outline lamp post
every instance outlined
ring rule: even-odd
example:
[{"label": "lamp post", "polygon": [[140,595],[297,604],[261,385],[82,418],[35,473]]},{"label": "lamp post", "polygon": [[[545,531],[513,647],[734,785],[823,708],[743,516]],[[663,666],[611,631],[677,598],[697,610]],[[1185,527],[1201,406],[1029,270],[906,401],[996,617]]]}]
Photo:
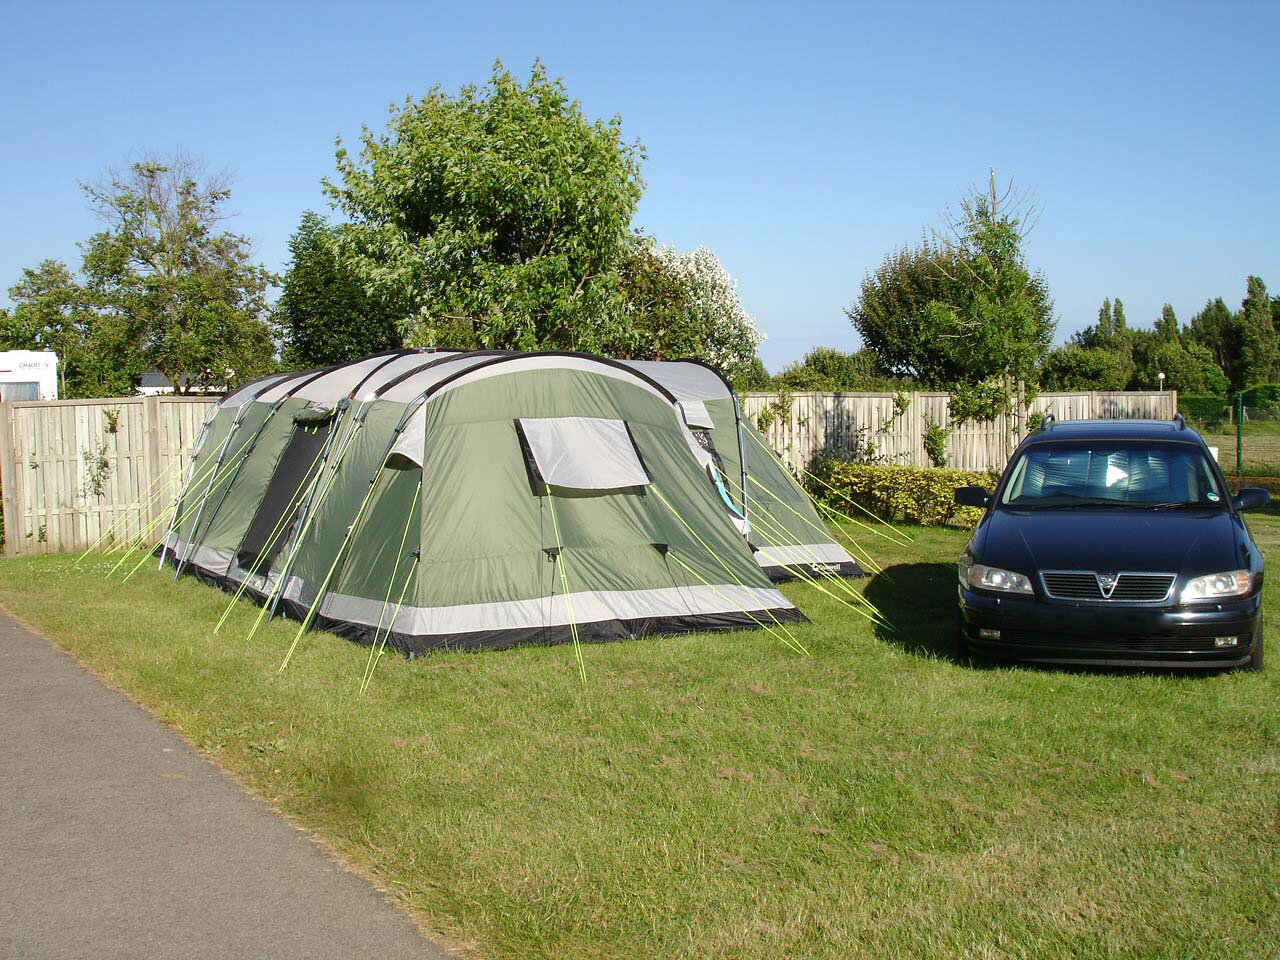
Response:
[{"label": "lamp post", "polygon": [[1166,377],[1165,372],[1159,372],[1158,375],[1159,387],[1159,391],[1163,393],[1164,384]]}]

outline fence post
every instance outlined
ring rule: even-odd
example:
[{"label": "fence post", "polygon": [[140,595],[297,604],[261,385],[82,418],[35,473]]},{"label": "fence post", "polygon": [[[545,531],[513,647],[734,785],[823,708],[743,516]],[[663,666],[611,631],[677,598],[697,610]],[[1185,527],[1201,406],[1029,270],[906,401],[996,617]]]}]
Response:
[{"label": "fence post", "polygon": [[1236,467],[1236,473],[1237,477],[1242,475],[1243,431],[1243,392],[1237,392],[1235,405],[1237,436]]},{"label": "fence post", "polygon": [[[145,460],[147,467],[145,476],[139,478],[140,490],[146,490],[161,475],[160,430],[160,398],[154,395],[144,397],[142,405],[142,416],[146,451]],[[139,502],[139,522],[142,527],[156,519],[156,512],[162,508],[152,496],[148,505]],[[147,507],[144,517],[143,506]]]},{"label": "fence post", "polygon": [[16,482],[17,463],[13,442],[11,419],[11,406],[6,403],[0,403],[0,511],[3,515],[5,526],[4,556],[16,556],[16,537],[19,529],[13,525],[18,521],[17,511]]}]

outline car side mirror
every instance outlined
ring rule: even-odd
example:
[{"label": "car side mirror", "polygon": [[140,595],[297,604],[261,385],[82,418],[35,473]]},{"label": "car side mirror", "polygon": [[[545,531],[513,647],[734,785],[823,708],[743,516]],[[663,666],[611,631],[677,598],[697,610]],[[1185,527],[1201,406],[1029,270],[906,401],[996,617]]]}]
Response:
[{"label": "car side mirror", "polygon": [[1235,499],[1236,510],[1245,511],[1255,510],[1266,506],[1270,500],[1270,494],[1265,488],[1246,487],[1239,490]]},{"label": "car side mirror", "polygon": [[992,497],[990,493],[981,487],[975,486],[967,486],[954,489],[953,502],[957,505],[984,508],[990,504]]}]

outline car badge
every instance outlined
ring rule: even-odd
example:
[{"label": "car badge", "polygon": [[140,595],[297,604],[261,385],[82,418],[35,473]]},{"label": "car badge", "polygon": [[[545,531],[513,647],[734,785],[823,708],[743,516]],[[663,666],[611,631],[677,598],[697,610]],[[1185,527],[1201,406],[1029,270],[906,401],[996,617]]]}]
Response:
[{"label": "car badge", "polygon": [[1095,574],[1101,592],[1104,598],[1109,599],[1112,595],[1118,579],[1118,575],[1106,574]]}]

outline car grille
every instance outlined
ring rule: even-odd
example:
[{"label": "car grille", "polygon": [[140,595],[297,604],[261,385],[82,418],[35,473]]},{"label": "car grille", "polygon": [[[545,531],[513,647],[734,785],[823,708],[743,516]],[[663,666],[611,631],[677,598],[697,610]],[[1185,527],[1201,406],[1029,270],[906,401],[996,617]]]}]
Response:
[{"label": "car grille", "polygon": [[1040,574],[1047,594],[1052,598],[1059,599],[1101,602],[1142,603],[1161,602],[1169,596],[1176,578],[1175,574],[1119,573],[1109,595],[1105,592],[1097,574],[1089,571],[1047,571]]}]

